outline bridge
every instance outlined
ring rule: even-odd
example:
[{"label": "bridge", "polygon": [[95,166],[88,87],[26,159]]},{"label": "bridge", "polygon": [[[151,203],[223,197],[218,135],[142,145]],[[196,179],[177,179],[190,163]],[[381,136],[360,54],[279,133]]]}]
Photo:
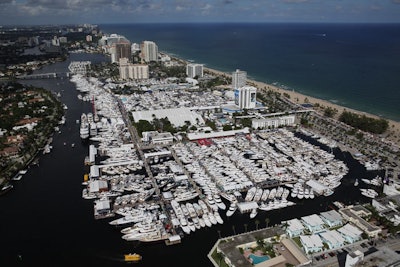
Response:
[{"label": "bridge", "polygon": [[43,73],[24,75],[16,76],[17,79],[52,79],[69,77],[70,76],[70,72],[53,72],[51,73]]}]

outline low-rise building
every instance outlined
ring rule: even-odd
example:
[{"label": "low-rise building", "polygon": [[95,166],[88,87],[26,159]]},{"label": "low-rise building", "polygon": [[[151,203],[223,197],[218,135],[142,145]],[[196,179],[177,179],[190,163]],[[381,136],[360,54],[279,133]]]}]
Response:
[{"label": "low-rise building", "polygon": [[320,215],[321,219],[330,227],[334,227],[341,226],[343,223],[343,219],[341,215],[335,210],[331,210],[326,212],[321,212]]},{"label": "low-rise building", "polygon": [[274,117],[259,119],[253,119],[252,122],[252,128],[256,129],[260,129],[277,128],[281,126],[291,126],[295,125],[295,119],[296,119],[295,115],[287,115],[289,116],[284,116]]},{"label": "low-rise building", "polygon": [[362,237],[361,236],[363,232],[361,230],[349,223],[347,224],[346,224],[342,227],[338,228],[337,230],[343,237],[348,243],[354,243],[360,240],[361,240]]},{"label": "low-rise building", "polygon": [[328,245],[329,249],[337,249],[343,246],[344,245],[346,240],[345,240],[341,234],[334,230],[330,231],[329,229],[328,231],[319,233],[320,236],[324,243],[325,243]]},{"label": "low-rise building", "polygon": [[325,227],[324,228],[324,223],[322,219],[316,214],[312,214],[312,215],[301,217],[301,219],[303,223],[308,229],[310,232],[315,233],[322,231]]},{"label": "low-rise building", "polygon": [[286,222],[287,225],[286,230],[287,235],[292,238],[300,235],[304,233],[305,228],[304,226],[299,219],[295,218]]},{"label": "low-rise building", "polygon": [[301,235],[300,237],[300,241],[302,245],[304,250],[307,254],[312,253],[323,251],[323,247],[324,247],[323,243],[321,239],[318,235],[310,235],[312,236],[305,235]]}]

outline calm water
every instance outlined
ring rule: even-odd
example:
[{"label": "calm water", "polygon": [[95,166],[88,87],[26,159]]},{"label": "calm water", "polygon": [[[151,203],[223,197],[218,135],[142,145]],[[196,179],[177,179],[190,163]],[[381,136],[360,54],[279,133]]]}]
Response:
[{"label": "calm water", "polygon": [[337,103],[341,105],[400,121],[400,113],[398,107],[400,96],[400,24],[118,24],[100,26],[105,33],[117,33],[123,35],[133,42],[139,43],[146,39],[157,42],[159,50],[229,73],[238,68],[247,71],[249,76],[256,80],[271,83],[276,82],[285,88]]},{"label": "calm water", "polygon": [[[142,255],[144,259],[137,266],[212,266],[206,256],[219,236],[226,236],[243,232],[247,223],[249,231],[256,229],[255,220],[250,220],[248,214],[235,213],[230,219],[222,215],[226,223],[198,231],[185,237],[180,245],[166,246],[162,243],[154,244],[143,244],[128,242],[122,239],[120,231],[107,223],[112,219],[98,220],[93,219],[93,202],[81,198],[84,169],[84,159],[88,152],[88,145],[81,142],[79,135],[79,126],[75,121],[80,118],[81,113],[90,111],[90,104],[78,100],[76,91],[73,84],[65,80],[39,80],[26,82],[61,93],[61,101],[69,106],[66,115],[67,123],[61,127],[61,133],[56,133],[53,137],[53,151],[40,157],[39,166],[31,167],[21,180],[13,182],[14,189],[0,198],[0,233],[2,245],[0,251],[0,266],[105,266],[127,266],[122,260],[123,253],[136,252]],[[374,177],[376,172],[365,173],[364,168],[352,159],[348,154],[334,150],[335,155],[348,163],[351,169],[348,175],[342,179],[342,184],[333,195],[327,198],[318,197],[313,200],[303,201],[297,205],[283,210],[268,212],[260,212],[256,218],[259,222],[259,227],[265,227],[265,218],[270,219],[269,226],[281,221],[327,210],[333,201],[339,199],[346,203],[368,202],[353,185],[355,178]],[[44,68],[43,72],[66,70],[69,62],[63,62]],[[103,60],[103,57],[96,55],[76,55],[71,55],[72,60]],[[75,147],[70,147],[73,142]]]}]

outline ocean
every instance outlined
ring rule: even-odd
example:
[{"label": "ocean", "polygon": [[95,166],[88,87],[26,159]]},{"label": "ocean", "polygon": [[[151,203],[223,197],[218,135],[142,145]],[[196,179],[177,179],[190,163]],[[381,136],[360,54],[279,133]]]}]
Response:
[{"label": "ocean", "polygon": [[145,40],[155,41],[160,51],[222,71],[230,73],[237,69],[246,70],[250,79],[277,85],[289,90],[294,90],[303,94],[322,99],[350,108],[377,115],[389,119],[400,121],[400,113],[398,107],[400,100],[400,24],[284,24],[274,23],[252,24],[197,23],[199,24],[117,24],[99,25],[102,31],[109,34],[114,33],[123,35],[132,42],[140,43]]},{"label": "ocean", "polygon": [[[339,160],[345,161],[351,171],[342,179],[342,183],[331,196],[299,201],[297,205],[285,209],[259,213],[252,221],[247,214],[236,213],[228,218],[221,212],[224,224],[202,229],[184,237],[181,244],[167,246],[163,243],[149,244],[124,241],[121,237],[120,228],[112,227],[108,222],[115,218],[95,220],[93,212],[93,201],[82,199],[82,182],[85,171],[84,160],[89,151],[88,142],[81,142],[79,134],[79,126],[76,122],[82,112],[88,112],[92,109],[90,103],[81,101],[77,98],[78,92],[73,84],[66,79],[49,79],[47,80],[25,80],[24,83],[45,88],[61,95],[60,100],[67,105],[66,116],[66,124],[60,127],[61,133],[54,133],[51,153],[40,156],[39,165],[30,167],[27,172],[20,181],[12,181],[14,188],[6,194],[0,197],[0,234],[2,245],[0,252],[0,266],[10,267],[17,266],[52,266],[56,267],[87,266],[99,266],[104,267],[127,266],[123,259],[123,254],[133,252],[141,254],[144,258],[136,266],[176,266],[211,267],[207,254],[220,236],[225,237],[244,232],[246,224],[248,231],[255,230],[257,220],[260,228],[265,227],[267,217],[271,226],[286,220],[328,210],[332,207],[332,202],[338,200],[348,204],[366,203],[370,200],[360,194],[360,190],[353,185],[356,178],[374,178],[379,172],[366,172],[364,167],[354,160],[348,152],[344,153],[337,149],[332,151]],[[71,54],[69,60],[44,67],[40,72],[66,72],[70,61],[90,60],[94,63],[108,60],[105,56],[93,54]],[[310,138],[309,142],[317,143]]]}]

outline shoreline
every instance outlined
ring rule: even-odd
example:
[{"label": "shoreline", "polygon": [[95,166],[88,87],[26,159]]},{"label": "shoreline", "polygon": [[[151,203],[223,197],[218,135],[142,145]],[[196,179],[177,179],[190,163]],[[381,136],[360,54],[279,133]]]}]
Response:
[{"label": "shoreline", "polygon": [[[388,121],[389,125],[388,130],[383,134],[378,137],[384,138],[388,142],[397,146],[400,147],[400,121],[397,121],[366,112],[358,110],[353,108],[345,107],[327,100],[321,99],[301,93],[294,91],[288,90],[280,87],[276,85],[270,84],[252,79],[247,78],[247,84],[255,86],[258,90],[272,90],[283,94],[284,93],[290,96],[289,101],[296,104],[296,102],[300,104],[307,103],[314,104],[318,104],[320,108],[325,108],[329,107],[337,110],[337,114],[331,119],[338,120],[338,116],[344,111],[348,111],[359,115],[363,115],[377,119],[383,119]],[[203,70],[208,72],[214,75],[219,76],[231,77],[231,73],[226,72],[203,66]],[[168,55],[170,58],[185,64],[193,63],[188,60],[183,59],[173,54],[166,52],[160,52],[161,54]],[[319,110],[313,109],[317,112],[321,113]]]},{"label": "shoreline", "polygon": [[[338,111],[336,116],[331,119],[337,120],[339,115],[344,111],[349,111],[356,114],[374,118],[387,120],[389,124],[388,131],[383,135],[387,135],[384,138],[388,141],[400,146],[400,122],[389,119],[382,117],[369,113],[346,107],[321,99],[307,95],[297,92],[281,88],[275,85],[269,84],[255,80],[251,79],[247,79],[247,84],[252,85],[261,90],[270,90],[281,93],[284,93],[290,96],[289,101],[295,104],[297,102],[300,104],[307,103],[314,104],[318,104],[322,108],[329,107]],[[204,67],[204,70],[215,75],[231,77],[231,73],[227,73],[207,67]],[[182,59],[177,59],[185,62],[186,61]]]}]

